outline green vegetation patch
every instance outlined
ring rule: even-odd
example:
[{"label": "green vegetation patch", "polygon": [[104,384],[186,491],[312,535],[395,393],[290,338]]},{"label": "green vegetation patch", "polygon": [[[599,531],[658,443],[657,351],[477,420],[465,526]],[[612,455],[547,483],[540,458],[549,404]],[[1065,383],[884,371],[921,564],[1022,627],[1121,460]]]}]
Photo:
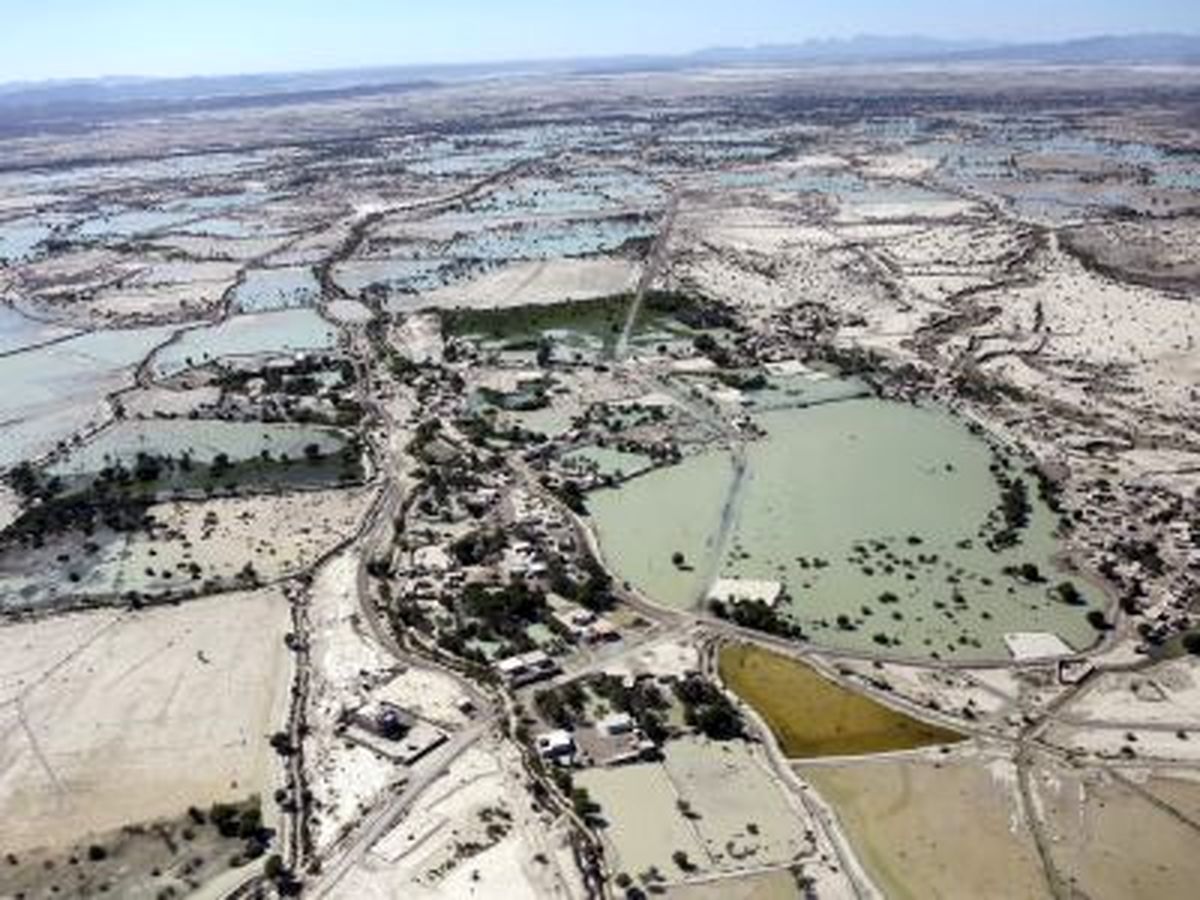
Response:
[{"label": "green vegetation patch", "polygon": [[797,660],[748,644],[723,646],[719,659],[719,672],[724,683],[757,711],[770,726],[786,756],[794,758],[865,755],[875,753],[908,750],[931,745],[954,743],[965,738],[958,732],[921,721],[844,688]]},{"label": "green vegetation patch", "polygon": [[[531,304],[489,309],[460,309],[443,313],[443,329],[448,336],[478,337],[503,343],[510,350],[538,350],[547,333],[562,332],[586,335],[602,341],[606,355],[612,352],[630,311],[634,294],[625,293],[588,300],[569,300],[553,304]],[[674,292],[653,291],[646,293],[634,331],[663,331],[688,336],[705,329],[728,327],[733,323],[732,314],[718,304]]]},{"label": "green vegetation patch", "polygon": [[554,304],[534,304],[492,309],[461,309],[444,313],[443,325],[447,335],[464,336],[480,336],[486,339],[505,342],[512,349],[520,349],[527,342],[525,349],[537,349],[540,337],[546,332],[563,330],[588,334],[602,339],[607,347],[614,345],[626,318],[632,297],[629,293],[589,300],[571,300]]}]

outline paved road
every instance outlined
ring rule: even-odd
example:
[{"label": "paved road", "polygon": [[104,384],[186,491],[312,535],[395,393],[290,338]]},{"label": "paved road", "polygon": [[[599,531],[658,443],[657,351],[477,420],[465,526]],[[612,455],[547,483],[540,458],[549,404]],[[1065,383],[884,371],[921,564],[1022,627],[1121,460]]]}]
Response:
[{"label": "paved road", "polygon": [[678,210],[679,199],[677,194],[672,194],[660,229],[651,248],[647,261],[640,278],[621,333],[615,345],[614,358],[619,361],[625,357],[631,335],[644,302],[645,295],[649,291],[658,275],[666,256],[667,247]]}]

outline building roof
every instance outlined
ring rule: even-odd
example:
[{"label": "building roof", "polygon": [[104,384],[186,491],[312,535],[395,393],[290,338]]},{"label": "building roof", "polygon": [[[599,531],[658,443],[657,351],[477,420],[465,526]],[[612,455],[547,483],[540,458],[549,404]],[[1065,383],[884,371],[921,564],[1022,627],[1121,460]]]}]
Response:
[{"label": "building roof", "polygon": [[719,578],[709,591],[708,599],[731,603],[746,601],[752,602],[757,601],[773,606],[779,601],[783,589],[780,581],[734,578]]},{"label": "building roof", "polygon": [[511,656],[496,662],[495,666],[501,673],[509,673],[529,668],[543,667],[552,663],[547,654],[541,650],[534,650],[523,654]]},{"label": "building roof", "polygon": [[544,754],[574,749],[574,738],[572,734],[562,729],[541,733],[535,739],[539,752]]},{"label": "building roof", "polygon": [[1048,659],[1072,655],[1075,651],[1057,635],[1049,632],[1018,632],[1014,633],[1006,633],[1003,638],[1014,660],[1021,661]]},{"label": "building roof", "polygon": [[612,733],[622,731],[627,731],[633,728],[634,722],[633,718],[626,712],[611,714],[597,722],[597,728],[605,732]]}]

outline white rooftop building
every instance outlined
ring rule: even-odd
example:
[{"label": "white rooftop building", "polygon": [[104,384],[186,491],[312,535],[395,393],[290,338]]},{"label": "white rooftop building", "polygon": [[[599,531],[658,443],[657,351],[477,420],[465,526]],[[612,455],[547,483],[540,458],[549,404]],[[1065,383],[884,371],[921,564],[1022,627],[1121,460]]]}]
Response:
[{"label": "white rooftop building", "polygon": [[1073,655],[1074,650],[1057,635],[1049,632],[1017,632],[1004,634],[1003,638],[1013,659],[1018,662],[1056,658]]},{"label": "white rooftop building", "polygon": [[540,757],[545,760],[557,760],[568,759],[575,754],[575,744],[572,733],[560,729],[536,736],[535,744]]},{"label": "white rooftop building", "polygon": [[709,591],[708,599],[726,603],[749,602],[762,602],[773,607],[779,602],[783,591],[782,584],[778,581],[735,578],[719,578]]},{"label": "white rooftop building", "polygon": [[536,650],[497,661],[494,665],[495,670],[503,677],[510,687],[517,688],[558,674],[560,670],[558,664],[543,651]]}]

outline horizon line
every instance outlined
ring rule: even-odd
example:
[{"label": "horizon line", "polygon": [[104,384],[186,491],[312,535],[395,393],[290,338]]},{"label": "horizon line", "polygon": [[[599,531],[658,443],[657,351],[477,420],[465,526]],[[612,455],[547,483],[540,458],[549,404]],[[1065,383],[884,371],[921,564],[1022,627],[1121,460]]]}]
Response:
[{"label": "horizon line", "polygon": [[[852,45],[856,42],[873,40],[888,41],[912,40],[947,45],[946,54],[1020,48],[1050,47],[1110,39],[1121,40],[1155,38],[1200,39],[1200,31],[1136,31],[1132,32],[1090,32],[1066,37],[1021,41],[980,37],[937,37],[917,32],[895,33],[860,32],[847,37],[809,37],[798,41],[764,42],[752,44],[714,44],[683,51],[601,52],[586,54],[549,54],[542,56],[520,56],[454,61],[387,62],[292,68],[271,68],[178,74],[122,73],[115,72],[87,75],[0,79],[0,88],[83,84],[110,81],[141,82],[174,82],[236,78],[333,75],[409,69],[459,69],[492,66],[499,67],[632,60],[680,60],[715,52],[747,52],[823,46]],[[914,50],[911,60],[936,58],[937,52]],[[889,61],[904,61],[902,54]],[[884,55],[874,62],[889,62]]]}]

